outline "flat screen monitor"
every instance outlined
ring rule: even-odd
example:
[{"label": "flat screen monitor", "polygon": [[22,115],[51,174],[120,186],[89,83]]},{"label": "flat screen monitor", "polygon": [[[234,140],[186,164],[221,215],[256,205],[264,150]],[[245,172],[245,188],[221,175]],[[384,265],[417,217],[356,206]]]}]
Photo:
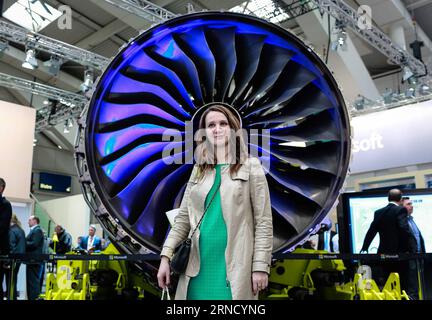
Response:
[{"label": "flat screen monitor", "polygon": [[41,190],[53,192],[70,193],[71,193],[71,177],[62,175],[40,172],[39,177],[39,189]]},{"label": "flat screen monitor", "polygon": [[[387,205],[387,191],[373,191],[375,192],[365,191],[367,192],[349,193],[342,194],[343,215],[339,214],[338,220],[342,218],[343,222],[339,221],[339,229],[343,226],[340,238],[344,238],[342,246],[344,247],[344,252],[355,253],[360,253],[361,248],[366,234],[373,220],[375,211]],[[426,252],[432,252],[432,189],[415,189],[413,190],[403,190],[403,195],[408,197],[412,200],[414,209],[412,215],[415,222],[421,232],[424,239]],[[369,247],[369,253],[376,253],[379,245],[379,235],[377,234]]]}]

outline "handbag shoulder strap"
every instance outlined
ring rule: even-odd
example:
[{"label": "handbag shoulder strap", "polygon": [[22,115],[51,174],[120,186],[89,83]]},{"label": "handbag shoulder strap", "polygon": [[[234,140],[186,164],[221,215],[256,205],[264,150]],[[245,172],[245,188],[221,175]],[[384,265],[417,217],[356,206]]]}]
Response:
[{"label": "handbag shoulder strap", "polygon": [[201,216],[200,220],[189,238],[190,239],[191,239],[196,231],[199,227],[202,221],[204,216],[214,199],[221,185],[221,179],[220,179],[216,189],[212,196],[211,200],[210,201],[206,207],[204,211],[202,216]]}]

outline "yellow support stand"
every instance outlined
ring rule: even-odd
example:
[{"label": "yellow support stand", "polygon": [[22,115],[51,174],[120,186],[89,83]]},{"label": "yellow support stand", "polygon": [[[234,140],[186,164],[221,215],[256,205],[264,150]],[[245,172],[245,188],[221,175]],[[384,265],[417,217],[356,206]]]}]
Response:
[{"label": "yellow support stand", "polygon": [[373,279],[363,279],[361,274],[356,274],[354,280],[355,290],[361,300],[409,300],[409,298],[405,291],[401,289],[399,275],[396,273],[391,273],[388,278],[384,287],[381,292],[379,288]]}]

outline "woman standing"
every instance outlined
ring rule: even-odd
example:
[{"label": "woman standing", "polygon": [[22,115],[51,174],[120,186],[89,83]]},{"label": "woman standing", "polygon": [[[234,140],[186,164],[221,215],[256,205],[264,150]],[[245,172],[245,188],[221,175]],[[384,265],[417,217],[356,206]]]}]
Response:
[{"label": "woman standing", "polygon": [[[25,232],[23,231],[21,223],[18,218],[14,213],[11,218],[11,222],[9,231],[10,253],[13,254],[25,254],[26,245]],[[11,273],[9,273],[7,278],[8,296],[13,286],[13,294],[11,298],[12,300],[16,300],[17,296],[17,278],[20,266],[20,262],[17,262],[14,269],[13,274],[13,285],[11,282]]]},{"label": "woman standing", "polygon": [[170,284],[170,269],[169,262],[177,245],[193,233],[208,205],[208,208],[201,223],[193,235],[190,258],[185,273],[180,276],[176,292],[176,299],[257,299],[259,291],[267,287],[270,268],[273,239],[272,218],[269,191],[264,171],[258,158],[249,158],[242,138],[240,121],[230,109],[220,104],[214,104],[205,110],[199,121],[199,133],[203,139],[199,139],[195,157],[197,162],[189,179],[177,217],[163,247],[158,275],[159,287],[164,288]]}]

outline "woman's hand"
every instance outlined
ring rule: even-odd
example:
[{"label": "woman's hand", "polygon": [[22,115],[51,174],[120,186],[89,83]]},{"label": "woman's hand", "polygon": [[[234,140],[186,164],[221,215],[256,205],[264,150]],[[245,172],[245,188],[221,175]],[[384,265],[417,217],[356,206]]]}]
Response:
[{"label": "woman's hand", "polygon": [[165,289],[166,287],[170,285],[170,268],[169,261],[168,257],[164,256],[162,256],[160,265],[157,276],[158,282],[158,284],[161,289]]},{"label": "woman's hand", "polygon": [[268,282],[268,274],[265,272],[259,272],[257,271],[252,273],[252,287],[253,293],[255,296],[258,292],[267,288]]}]

